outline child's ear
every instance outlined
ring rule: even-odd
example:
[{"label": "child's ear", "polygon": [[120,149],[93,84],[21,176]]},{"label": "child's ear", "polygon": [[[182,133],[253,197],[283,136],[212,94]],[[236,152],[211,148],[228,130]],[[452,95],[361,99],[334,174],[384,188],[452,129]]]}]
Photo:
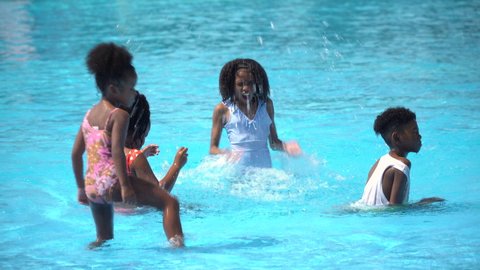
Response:
[{"label": "child's ear", "polygon": [[392,131],[391,137],[391,141],[394,143],[398,143],[400,140],[400,136],[399,138],[398,132],[394,131],[393,133]]},{"label": "child's ear", "polygon": [[113,94],[117,94],[119,90],[118,89],[114,84],[109,84],[107,88],[109,89],[107,90]]}]

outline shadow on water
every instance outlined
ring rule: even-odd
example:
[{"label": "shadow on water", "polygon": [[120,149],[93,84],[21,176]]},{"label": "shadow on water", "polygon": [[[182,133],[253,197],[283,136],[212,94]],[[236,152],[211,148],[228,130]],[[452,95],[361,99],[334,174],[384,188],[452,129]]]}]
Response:
[{"label": "shadow on water", "polygon": [[191,250],[196,251],[205,252],[209,253],[216,250],[228,250],[232,249],[233,250],[253,248],[260,248],[272,246],[277,245],[282,242],[272,237],[262,236],[259,237],[240,237],[232,238],[225,243],[219,243],[218,245],[200,246],[196,247],[192,247]]},{"label": "shadow on water", "polygon": [[168,241],[159,244],[158,242],[149,244],[141,247],[137,245],[124,242],[123,243],[117,240],[112,240],[96,245],[86,245],[84,250],[89,250],[97,252],[110,252],[114,250],[117,252],[128,251],[132,250],[132,251],[140,249],[146,252],[153,251],[151,252],[174,253],[206,253],[211,254],[220,253],[223,251],[235,251],[245,249],[253,249],[270,247],[278,245],[283,242],[279,240],[268,236],[252,236],[248,237],[234,237],[226,239],[222,239],[221,242],[211,242],[203,244],[189,246],[187,242],[185,247],[179,248],[175,248],[169,245]]},{"label": "shadow on water", "polygon": [[[224,251],[229,251],[233,250],[236,251],[244,249],[253,249],[270,247],[281,244],[281,241],[271,237],[265,236],[259,236],[257,237],[236,237],[228,239],[222,239],[222,241],[217,243],[209,243],[204,245],[190,246],[192,247],[187,246],[187,247],[183,249],[187,252],[202,253],[206,253],[210,254],[217,253]],[[178,250],[172,249],[168,249],[175,253]]]},{"label": "shadow on water", "polygon": [[[116,203],[114,210],[116,215],[127,216],[138,216],[158,213],[161,214],[163,212],[153,207],[147,206],[142,206],[132,207],[126,206],[121,203]],[[188,215],[195,218],[201,218],[205,216],[204,209],[208,207],[202,204],[194,203],[185,202],[187,203],[180,202],[180,211],[181,215]]]}]

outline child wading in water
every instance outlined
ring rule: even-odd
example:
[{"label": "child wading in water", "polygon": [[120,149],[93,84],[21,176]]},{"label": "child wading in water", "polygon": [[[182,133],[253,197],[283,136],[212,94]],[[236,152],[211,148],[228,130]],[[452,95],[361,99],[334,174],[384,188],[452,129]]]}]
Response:
[{"label": "child wading in water", "polygon": [[[183,246],[183,234],[180,221],[178,201],[156,186],[144,180],[127,176],[126,163],[124,151],[125,140],[129,123],[129,115],[128,111],[134,103],[137,92],[134,88],[137,80],[137,75],[132,63],[132,55],[124,48],[111,43],[102,43],[93,48],[87,56],[87,66],[90,72],[95,75],[96,84],[102,95],[100,101],[87,112],[77,134],[72,152],[72,164],[78,189],[78,202],[90,205],[96,228],[97,240],[90,245],[93,247],[101,245],[105,241],[113,238],[113,201],[119,201],[131,205],[141,204],[154,206],[163,210],[164,214],[163,224],[167,237],[174,246]],[[83,171],[83,154],[86,150],[87,154],[88,167],[84,178]],[[151,194],[145,198],[136,196],[136,194]]]},{"label": "child wading in water", "polygon": [[[411,162],[407,159],[407,155],[411,152],[417,153],[421,147],[421,138],[416,120],[416,115],[408,109],[401,107],[396,108],[390,108],[386,110],[376,118],[374,125],[374,130],[376,134],[380,134],[386,143],[390,148],[390,152],[379,159],[371,168],[361,201],[367,205],[387,205],[404,204],[408,203],[410,186],[410,174]],[[423,204],[444,200],[440,198],[433,197],[423,199],[418,203]]]},{"label": "child wading in water", "polygon": [[[251,59],[236,59],[225,64],[220,72],[219,87],[222,100],[215,108],[213,113],[212,122],[210,149],[210,154],[228,154],[242,166],[270,168],[272,166],[270,154],[267,145],[267,138],[272,149],[283,151],[290,155],[295,156],[301,154],[301,149],[296,142],[282,142],[278,137],[274,119],[274,110],[273,101],[269,98],[270,90],[267,74],[259,63]],[[231,146],[231,152],[219,148],[222,128],[226,130]]]}]

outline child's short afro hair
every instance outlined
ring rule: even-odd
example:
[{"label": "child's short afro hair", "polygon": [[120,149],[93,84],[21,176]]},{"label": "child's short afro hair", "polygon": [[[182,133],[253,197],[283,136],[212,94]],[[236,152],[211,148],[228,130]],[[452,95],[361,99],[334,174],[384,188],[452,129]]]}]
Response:
[{"label": "child's short afro hair", "polygon": [[378,115],[374,123],[373,129],[377,135],[380,134],[385,139],[386,143],[390,145],[388,138],[390,133],[394,131],[413,120],[416,120],[416,116],[415,113],[408,109],[403,107],[392,107],[385,110],[385,111]]}]

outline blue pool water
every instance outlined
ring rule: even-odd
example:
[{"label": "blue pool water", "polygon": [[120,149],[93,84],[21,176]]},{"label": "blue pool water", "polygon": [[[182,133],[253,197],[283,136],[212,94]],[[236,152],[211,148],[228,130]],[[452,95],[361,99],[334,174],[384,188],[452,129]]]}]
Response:
[{"label": "blue pool water", "polygon": [[[328,1],[79,1],[25,1],[0,1],[0,116],[0,157],[0,269],[151,269],[345,269],[478,269],[480,265],[480,163],[478,157],[480,150],[480,1]],[[169,249],[162,229],[161,214],[150,209],[140,209],[134,214],[116,214],[115,219],[115,239],[106,246],[93,251],[85,248],[95,235],[90,208],[77,204],[75,183],[70,164],[70,152],[74,137],[86,110],[99,99],[94,82],[85,69],[84,58],[90,48],[101,41],[112,41],[125,45],[132,51],[139,76],[137,88],[146,94],[151,104],[153,126],[146,143],[158,143],[162,153],[150,160],[159,176],[165,173],[178,146],[189,146],[189,160],[173,191],[181,203],[181,215],[187,247],[183,249]],[[238,57],[254,58],[263,64],[269,76],[276,113],[276,124],[281,139],[297,139],[306,154],[299,159],[290,159],[277,152],[272,153],[274,168],[236,177],[232,167],[208,156],[212,108],[219,102],[218,75],[223,63]],[[374,117],[388,106],[405,105],[416,112],[423,139],[423,147],[419,154],[411,154],[411,202],[430,196],[444,197],[446,202],[423,207],[368,211],[350,207],[361,196],[368,171],[375,160],[387,151],[383,141],[374,135],[372,128]],[[228,147],[225,133],[220,145]]]}]

